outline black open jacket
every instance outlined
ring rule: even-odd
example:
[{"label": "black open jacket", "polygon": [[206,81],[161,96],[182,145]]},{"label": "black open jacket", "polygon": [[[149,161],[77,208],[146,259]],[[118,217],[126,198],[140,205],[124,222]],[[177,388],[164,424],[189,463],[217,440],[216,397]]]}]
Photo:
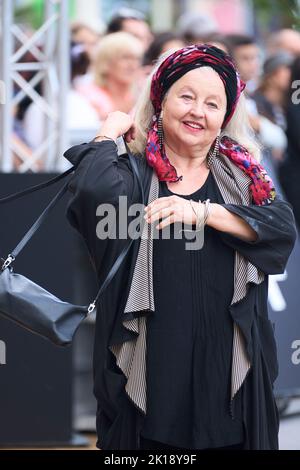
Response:
[{"label": "black open jacket", "polygon": [[[232,318],[238,323],[245,337],[247,350],[252,366],[243,385],[244,420],[246,436],[245,449],[278,449],[278,438],[279,418],[273,394],[273,384],[278,374],[277,352],[274,336],[274,327],[268,318],[267,300],[268,290],[268,275],[282,273],[285,267],[296,240],[297,234],[293,212],[290,204],[277,197],[272,203],[264,206],[223,204],[225,208],[243,218],[256,232],[259,238],[254,242],[247,242],[222,232],[223,240],[266,274],[264,281],[258,285],[251,283],[246,298],[230,307]],[[134,334],[123,327],[122,321],[139,246],[140,238],[133,243],[127,256],[112,281],[103,294],[98,303],[94,347],[94,392],[98,402],[97,421],[98,447],[105,450],[130,449],[139,449],[139,433],[142,420],[141,412],[130,401],[125,390],[126,378],[115,363],[115,358],[109,349],[110,345],[131,340]],[[111,140],[81,144],[71,148],[63,155],[73,164],[80,162],[70,181],[69,189],[72,194],[67,209],[67,217],[72,226],[81,234],[85,241],[100,284],[105,278],[113,263],[129,240],[111,239],[100,240],[96,234],[96,226],[99,220],[95,210],[100,203],[111,203],[117,208],[120,195],[128,196],[128,205],[141,202],[140,191],[134,180],[127,154],[118,155],[117,147]],[[142,156],[135,156],[143,184],[146,202],[147,201],[153,170]]]}]

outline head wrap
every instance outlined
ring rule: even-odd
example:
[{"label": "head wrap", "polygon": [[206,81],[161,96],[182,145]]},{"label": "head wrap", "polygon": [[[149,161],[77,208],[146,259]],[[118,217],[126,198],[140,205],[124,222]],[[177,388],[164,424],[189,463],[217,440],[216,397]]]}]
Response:
[{"label": "head wrap", "polygon": [[[241,79],[230,56],[217,47],[204,44],[198,44],[185,47],[174,52],[163,61],[153,75],[151,85],[150,98],[154,108],[154,114],[151,126],[148,132],[146,148],[146,157],[148,164],[154,168],[160,181],[175,182],[182,179],[182,175],[178,177],[175,167],[170,162],[160,141],[158,133],[158,120],[161,112],[163,99],[166,93],[174,83],[189,71],[200,67],[209,66],[217,72],[224,85],[227,101],[227,107],[222,127],[226,127],[236,108],[240,96],[245,87],[245,83]],[[259,205],[274,199],[275,193],[272,181],[268,176],[262,166],[240,145],[227,137],[222,137],[220,144],[221,152],[228,157],[252,178],[253,183],[250,187],[252,192],[254,202]]]},{"label": "head wrap", "polygon": [[151,86],[150,98],[154,107],[155,114],[159,114],[161,110],[161,105],[165,94],[175,82],[188,72],[197,68],[207,66],[212,67],[219,75],[224,85],[227,99],[227,109],[224,120],[223,127],[227,124],[235,109],[239,96],[245,87],[245,83],[241,80],[230,57],[217,47],[205,45],[193,45],[177,50],[166,58],[154,74],[152,79]]}]

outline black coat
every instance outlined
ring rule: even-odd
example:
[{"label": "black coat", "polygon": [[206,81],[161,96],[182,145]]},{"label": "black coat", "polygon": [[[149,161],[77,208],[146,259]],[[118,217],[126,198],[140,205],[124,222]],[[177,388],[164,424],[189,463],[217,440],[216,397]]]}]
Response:
[{"label": "black coat", "polygon": [[[268,286],[268,275],[282,273],[295,243],[297,233],[291,205],[277,197],[273,203],[264,206],[223,204],[225,208],[243,218],[257,233],[258,237],[255,242],[247,242],[222,232],[223,240],[266,274],[265,279],[261,284],[251,284],[246,298],[230,307],[232,317],[240,327],[245,337],[247,350],[252,365],[243,386],[244,419],[246,436],[245,449],[278,449],[278,413],[273,393],[273,385],[278,373],[278,365],[273,326],[268,318],[267,302]],[[116,275],[100,299],[97,310],[94,352],[94,392],[98,402],[97,419],[98,447],[105,450],[139,449],[139,434],[143,417],[141,413],[128,398],[125,390],[126,378],[115,363],[115,358],[109,349],[110,345],[127,341],[133,338],[134,333],[125,329],[122,323],[125,305],[128,295],[140,241],[136,239]],[[81,161],[70,182],[69,186],[72,196],[68,204],[67,217],[70,223],[84,238],[100,283],[104,280],[112,264],[129,240],[111,239],[99,240],[96,235],[96,226],[100,219],[96,215],[96,207],[102,203],[112,203],[117,209],[120,195],[128,196],[128,206],[133,203],[141,202],[139,189],[135,184],[127,154],[118,156],[116,145],[111,141],[78,145],[68,150],[64,155],[72,164]],[[146,162],[145,157],[135,156],[142,179],[146,201],[148,196],[153,169]]]}]

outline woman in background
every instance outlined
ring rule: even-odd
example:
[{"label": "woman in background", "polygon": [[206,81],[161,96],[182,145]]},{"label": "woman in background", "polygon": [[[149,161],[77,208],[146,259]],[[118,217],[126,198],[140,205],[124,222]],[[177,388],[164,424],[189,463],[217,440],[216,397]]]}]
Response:
[{"label": "woman in background", "polygon": [[143,50],[141,42],[136,38],[127,32],[110,33],[100,40],[99,44],[94,57],[93,70],[92,79],[88,82],[77,83],[77,90],[86,98],[96,111],[100,120],[104,120],[111,111],[119,110],[128,113],[132,111],[137,98],[137,92],[136,81],[139,75]]}]

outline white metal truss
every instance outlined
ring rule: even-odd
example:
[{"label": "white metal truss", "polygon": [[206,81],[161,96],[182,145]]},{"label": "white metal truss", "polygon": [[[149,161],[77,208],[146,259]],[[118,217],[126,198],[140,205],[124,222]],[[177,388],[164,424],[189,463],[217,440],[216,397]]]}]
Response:
[{"label": "white metal truss", "polygon": [[[44,0],[44,21],[40,28],[29,37],[20,26],[15,23],[15,0],[0,0],[1,29],[0,34],[1,45],[0,60],[0,123],[1,130],[0,163],[0,171],[4,172],[19,171],[17,172],[38,171],[37,162],[42,160],[43,164],[42,171],[56,171],[59,167],[59,161],[67,145],[66,120],[66,103],[69,86],[69,39],[68,0]],[[25,151],[23,146],[13,137],[13,111],[25,96],[28,96],[41,112],[45,123],[45,130],[43,140],[38,148],[29,153]],[[22,77],[22,72],[31,72],[35,72],[32,79],[27,81]],[[36,61],[24,62],[24,55],[28,51]],[[43,94],[38,94],[35,88],[40,82]],[[14,164],[14,155],[20,160],[17,170]],[[14,95],[16,84],[18,91]],[[17,49],[16,44],[20,45]],[[33,121],[32,126],[36,125]]]}]

